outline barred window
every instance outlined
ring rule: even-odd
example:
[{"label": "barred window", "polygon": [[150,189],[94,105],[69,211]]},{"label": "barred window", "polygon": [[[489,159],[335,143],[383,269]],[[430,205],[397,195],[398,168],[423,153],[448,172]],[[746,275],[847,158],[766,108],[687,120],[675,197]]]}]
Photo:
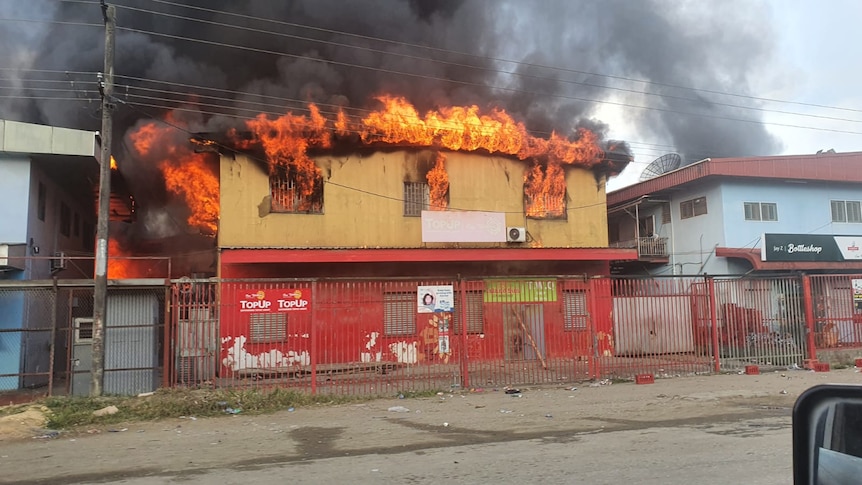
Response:
[{"label": "barred window", "polygon": [[[484,333],[484,296],[483,291],[468,291],[465,298],[466,302],[464,312],[466,313],[467,329],[467,334],[480,334]],[[461,298],[460,293],[456,293],[455,298],[455,311],[453,317],[453,326],[455,333],[460,334],[461,330],[460,320],[461,316],[460,300]]]},{"label": "barred window", "polygon": [[313,182],[312,194],[305,194],[301,193],[295,172],[286,167],[279,166],[274,169],[270,176],[271,212],[290,213],[323,214],[323,178],[318,175]]},{"label": "barred window", "polygon": [[384,295],[384,336],[391,336],[416,335],[416,318],[417,304],[415,292],[386,292]]},{"label": "barred window", "polygon": [[421,216],[422,210],[429,210],[430,200],[430,189],[428,183],[420,182],[404,182],[404,216]]},{"label": "barred window", "polygon": [[282,342],[287,339],[287,315],[283,313],[259,313],[250,315],[250,343],[261,343]]},{"label": "barred window", "polygon": [[587,309],[586,292],[582,290],[563,290],[564,316],[564,330],[587,330],[587,323],[588,313]]}]

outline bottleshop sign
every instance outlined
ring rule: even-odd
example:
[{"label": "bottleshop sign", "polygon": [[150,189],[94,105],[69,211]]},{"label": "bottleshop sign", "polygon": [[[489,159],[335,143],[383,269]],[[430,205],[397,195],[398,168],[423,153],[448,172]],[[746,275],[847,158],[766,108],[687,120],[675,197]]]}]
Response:
[{"label": "bottleshop sign", "polygon": [[264,290],[240,290],[238,306],[241,313],[272,313],[302,311],[309,311],[311,307],[311,293],[310,289],[268,289]]},{"label": "bottleshop sign", "polygon": [[503,280],[494,279],[490,280],[485,280],[484,303],[510,303],[533,302],[553,302],[557,301],[557,283],[556,279],[507,279]]},{"label": "bottleshop sign", "polygon": [[764,234],[762,239],[761,258],[764,261],[803,262],[837,262],[862,260],[862,236],[828,235],[800,234]]}]

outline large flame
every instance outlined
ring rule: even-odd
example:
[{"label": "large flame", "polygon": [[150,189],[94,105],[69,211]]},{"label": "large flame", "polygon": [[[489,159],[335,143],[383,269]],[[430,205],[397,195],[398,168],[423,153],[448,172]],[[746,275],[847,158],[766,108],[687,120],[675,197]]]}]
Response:
[{"label": "large flame", "polygon": [[[572,140],[552,132],[546,139],[529,134],[523,123],[516,121],[505,111],[496,109],[484,114],[475,106],[441,108],[421,115],[411,103],[401,97],[379,96],[382,107],[359,119],[339,111],[331,121],[324,117],[315,105],[309,104],[310,115],[286,114],[274,119],[261,115],[246,123],[253,136],[252,140],[237,141],[243,148],[260,145],[267,155],[271,177],[280,166],[289,173],[300,198],[307,199],[321,182],[321,171],[307,153],[310,148],[331,148],[335,137],[356,136],[365,145],[381,144],[436,148],[458,151],[482,151],[516,157],[521,160],[542,160],[543,168],[535,163],[525,176],[525,194],[528,201],[527,214],[533,217],[561,217],[565,210],[565,179],[562,166],[570,164],[592,169],[602,163],[605,153],[596,134],[581,128]],[[445,158],[440,158],[428,176],[432,209],[447,208],[448,178],[444,165]],[[274,204],[290,205],[273,200]],[[308,208],[294,207],[299,211]]]},{"label": "large flame", "polygon": [[427,173],[426,179],[429,185],[430,199],[430,210],[445,210],[448,204],[449,178],[445,168],[445,162],[446,158],[444,154],[438,152],[434,168]]},{"label": "large flame", "polygon": [[159,125],[154,121],[143,125],[131,135],[133,147],[141,157],[149,157],[159,149],[159,154],[163,149],[166,154],[156,163],[164,177],[166,189],[171,193],[183,197],[190,211],[187,221],[189,225],[207,234],[216,234],[219,211],[219,184],[218,177],[207,163],[207,154],[194,152],[189,145],[181,145],[173,144],[168,141],[171,137],[173,128]]},{"label": "large flame", "polygon": [[558,218],[565,217],[566,213],[565,199],[566,195],[566,187],[565,174],[560,164],[556,162],[550,162],[544,167],[538,163],[534,163],[530,170],[525,174],[525,211],[528,216],[538,218]]},{"label": "large flame", "polygon": [[117,239],[110,237],[108,244],[108,260],[107,277],[110,279],[122,279],[139,276],[134,265],[134,260],[126,259],[130,256],[125,250]]}]

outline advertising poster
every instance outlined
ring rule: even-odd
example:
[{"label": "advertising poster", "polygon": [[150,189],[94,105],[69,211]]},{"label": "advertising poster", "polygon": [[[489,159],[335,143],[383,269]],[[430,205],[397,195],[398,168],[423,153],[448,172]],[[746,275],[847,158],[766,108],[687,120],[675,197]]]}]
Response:
[{"label": "advertising poster", "polygon": [[419,286],[417,290],[417,312],[420,316],[416,321],[421,325],[425,323],[420,332],[423,348],[419,358],[429,363],[436,362],[448,363],[450,355],[450,330],[454,308],[454,289],[452,285],[444,285],[442,286]]},{"label": "advertising poster", "polygon": [[310,289],[293,289],[240,290],[239,298],[239,311],[242,313],[266,313],[289,312],[305,312],[311,310],[311,293]]},{"label": "advertising poster", "polygon": [[418,313],[429,313],[452,312],[454,308],[454,291],[452,285],[444,285],[442,286],[419,286],[417,291]]},{"label": "advertising poster", "polygon": [[853,302],[854,310],[857,312],[862,312],[862,279],[853,279],[852,282]]}]

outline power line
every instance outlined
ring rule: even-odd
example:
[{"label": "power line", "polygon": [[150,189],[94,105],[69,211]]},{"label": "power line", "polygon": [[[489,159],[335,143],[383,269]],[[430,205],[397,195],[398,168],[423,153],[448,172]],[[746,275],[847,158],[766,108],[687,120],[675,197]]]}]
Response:
[{"label": "power line", "polygon": [[200,11],[292,27],[368,40],[447,54],[506,63],[532,68],[538,68],[570,73],[601,77],[658,86],[719,95],[762,101],[855,112],[862,112],[860,109],[848,108],[754,96],[700,88],[696,88],[668,83],[586,71],[514,60],[491,56],[485,56],[464,52],[405,42],[358,34],[332,29],[318,27],[230,12],[191,5],[187,5],[167,0],[151,0],[152,2]]},{"label": "power line", "polygon": [[[398,52],[393,52],[368,47],[301,36],[279,32],[208,20],[129,6],[117,6],[132,11],[157,15],[188,21],[258,33],[268,34],[282,37],[371,52],[386,55],[403,57],[411,59],[434,62],[451,66],[474,69],[494,73],[547,81],[551,80],[568,84],[613,90],[649,96],[701,103],[705,100],[667,94],[655,93],[634,89],[603,85],[566,79],[553,78],[515,71],[509,71],[482,66],[440,60]],[[716,101],[707,101],[709,104],[734,108],[829,120],[856,123],[862,123],[862,120],[857,120],[830,116],[771,109],[753,106],[747,106]]]},{"label": "power line", "polygon": [[12,18],[0,17],[0,21],[13,22],[38,23],[56,24],[63,25],[79,26],[98,27],[103,27],[103,24],[81,22],[61,21],[52,20],[32,19]]},{"label": "power line", "polygon": [[391,69],[378,68],[337,61],[319,59],[311,57],[264,49],[175,35],[125,27],[117,27],[120,30],[210,45],[273,55],[311,60],[328,64],[350,67],[386,73],[459,84],[519,93],[552,97],[645,110],[664,112],[706,118],[749,123],[760,125],[767,125],[857,135],[862,135],[862,132],[763,121],[680,111],[666,108],[643,106],[605,100],[601,100],[549,93],[542,93],[526,90],[481,84],[399,71]]}]

